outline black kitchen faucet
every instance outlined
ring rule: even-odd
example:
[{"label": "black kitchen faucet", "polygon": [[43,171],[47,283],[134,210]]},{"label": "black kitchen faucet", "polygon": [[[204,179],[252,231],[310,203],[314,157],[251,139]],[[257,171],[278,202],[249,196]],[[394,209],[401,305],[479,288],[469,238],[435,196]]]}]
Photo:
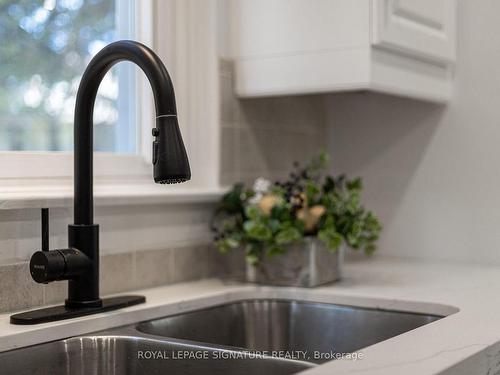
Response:
[{"label": "black kitchen faucet", "polygon": [[156,111],[156,125],[153,129],[154,138],[152,152],[154,181],[158,183],[176,183],[188,181],[191,177],[190,167],[178,124],[174,88],[166,68],[158,56],[149,48],[135,41],[119,41],[110,44],[104,48],[92,59],[84,73],[77,93],[74,122],[74,224],[68,226],[68,249],[48,250],[48,209],[42,209],[42,250],[33,254],[30,263],[30,271],[34,280],[39,283],[45,283],[61,280],[68,280],[68,296],[64,305],[25,312],[11,316],[11,324],[33,324],[70,318],[110,310],[145,302],[144,296],[124,296],[105,299],[101,299],[99,293],[99,227],[93,220],[93,107],[99,86],[104,76],[112,66],[121,61],[131,61],[140,67],[148,78],[153,91]]}]

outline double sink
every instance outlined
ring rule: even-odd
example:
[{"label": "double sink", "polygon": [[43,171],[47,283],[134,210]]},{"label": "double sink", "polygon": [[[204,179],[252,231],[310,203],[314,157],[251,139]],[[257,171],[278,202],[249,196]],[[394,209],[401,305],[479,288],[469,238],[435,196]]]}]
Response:
[{"label": "double sink", "polygon": [[1,374],[11,375],[111,375],[202,374],[293,374],[343,356],[352,355],[361,349],[440,319],[442,316],[352,307],[321,303],[268,299],[254,299],[234,302],[118,328],[0,353]]}]

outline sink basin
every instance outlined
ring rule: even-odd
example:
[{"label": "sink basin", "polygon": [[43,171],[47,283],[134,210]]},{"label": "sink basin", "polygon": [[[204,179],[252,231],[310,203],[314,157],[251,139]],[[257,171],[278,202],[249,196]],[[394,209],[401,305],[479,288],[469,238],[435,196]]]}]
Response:
[{"label": "sink basin", "polygon": [[[282,375],[295,373],[309,367],[300,362],[268,357],[256,359],[248,357],[239,359],[223,360],[234,353],[223,349],[184,344],[173,341],[164,341],[134,336],[104,335],[78,337],[0,353],[1,375],[121,375],[210,374],[232,374],[236,375],[253,374],[275,374]],[[188,353],[195,358],[181,358]]]},{"label": "sink basin", "polygon": [[281,375],[294,374],[334,358],[335,353],[350,353],[437,320],[440,316],[350,307],[329,304],[284,300],[257,299],[235,302],[176,315],[132,325],[0,353],[0,374],[5,375],[125,375],[205,374],[260,375],[266,374]]},{"label": "sink basin", "polygon": [[315,363],[321,363],[332,359],[333,353],[350,353],[414,329],[442,318],[440,316],[342,306],[338,305],[280,300],[267,300],[263,299],[236,302],[172,316],[139,324],[136,328],[141,332],[153,335],[259,351],[299,351],[308,353],[303,359]]}]

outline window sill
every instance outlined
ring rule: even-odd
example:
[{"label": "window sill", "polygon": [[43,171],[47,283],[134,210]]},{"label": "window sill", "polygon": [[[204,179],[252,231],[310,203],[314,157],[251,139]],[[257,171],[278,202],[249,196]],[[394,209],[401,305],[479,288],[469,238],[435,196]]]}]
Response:
[{"label": "window sill", "polygon": [[[174,204],[207,203],[216,202],[226,190],[222,188],[203,188],[177,185],[167,186],[150,183],[138,182],[122,183],[97,183],[94,188],[94,205],[100,206],[142,205],[155,204]],[[52,207],[71,207],[73,203],[73,182],[57,184],[25,184],[0,187],[0,210],[4,210]]]}]

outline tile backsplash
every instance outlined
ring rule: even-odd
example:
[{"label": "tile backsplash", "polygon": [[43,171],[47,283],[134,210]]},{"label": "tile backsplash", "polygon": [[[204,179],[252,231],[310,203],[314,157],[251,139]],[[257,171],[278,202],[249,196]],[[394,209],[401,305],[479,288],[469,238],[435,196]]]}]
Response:
[{"label": "tile backsplash", "polygon": [[237,182],[251,183],[255,178],[260,176],[268,178],[284,178],[289,172],[293,161],[303,162],[326,146],[326,113],[323,96],[319,95],[242,99],[238,99],[234,92],[234,83],[233,64],[230,60],[220,59],[220,81],[221,153],[221,184],[225,186]]},{"label": "tile backsplash", "polygon": [[[218,253],[211,245],[196,245],[165,249],[113,254],[101,256],[100,271],[101,278],[100,283],[101,295],[110,294],[212,277],[227,277],[230,270],[232,277],[242,276],[244,269],[244,262],[243,257],[228,257]],[[63,281],[44,285],[35,283],[30,277],[28,261],[20,261],[0,266],[0,279],[2,283],[0,290],[0,312],[13,311],[43,305],[62,303],[67,295],[67,282]]]},{"label": "tile backsplash", "polygon": [[[211,235],[208,224],[214,208],[213,202],[193,204],[122,206],[118,207],[104,206],[96,206],[96,222],[100,224],[101,233],[100,283],[102,295],[110,294],[211,277],[225,277],[229,272],[241,275],[244,269],[243,255],[233,257],[223,256],[211,245]],[[29,271],[29,258],[40,247],[40,213],[38,209],[20,209],[18,210],[0,210],[0,303],[0,312],[5,312],[63,302],[67,293],[67,282],[56,282],[45,285],[36,284],[31,278]],[[71,222],[71,208],[53,208],[51,212],[51,248],[64,248],[67,243],[67,223]]]}]

